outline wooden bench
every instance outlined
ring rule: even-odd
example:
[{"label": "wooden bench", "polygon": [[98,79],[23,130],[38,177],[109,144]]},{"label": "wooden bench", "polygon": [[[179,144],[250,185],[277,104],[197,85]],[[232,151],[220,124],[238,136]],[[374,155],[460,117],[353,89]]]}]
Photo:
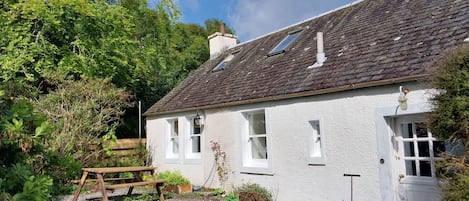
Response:
[{"label": "wooden bench", "polygon": [[[145,167],[124,167],[90,168],[83,168],[83,174],[81,178],[78,182],[78,187],[76,191],[72,200],[75,201],[78,199],[81,190],[84,185],[88,182],[95,181],[95,186],[91,187],[101,192],[103,196],[103,201],[108,201],[108,199],[106,191],[108,190],[113,191],[119,188],[129,188],[127,195],[131,195],[131,194],[135,186],[144,186],[151,185],[155,187],[159,196],[159,200],[162,201],[165,199],[161,190],[165,182],[164,180],[156,180],[155,167]],[[108,174],[121,173],[128,172],[133,174],[135,176],[132,178],[104,178]],[[144,181],[139,174],[144,172],[149,172],[152,176],[150,181]],[[95,175],[97,179],[88,179],[89,174]]]},{"label": "wooden bench", "polygon": [[115,184],[105,186],[106,189],[109,190],[114,191],[115,189],[122,188],[129,188],[127,195],[131,195],[134,187],[139,186],[145,186],[150,185],[154,186],[160,195],[160,201],[162,195],[160,187],[163,187],[165,182],[162,180],[156,180],[154,181],[139,181],[127,183]]}]

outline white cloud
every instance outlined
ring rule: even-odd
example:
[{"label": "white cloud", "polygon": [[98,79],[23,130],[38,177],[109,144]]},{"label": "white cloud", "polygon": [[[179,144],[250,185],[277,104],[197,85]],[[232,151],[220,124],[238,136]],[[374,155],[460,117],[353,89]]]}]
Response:
[{"label": "white cloud", "polygon": [[305,20],[346,4],[353,2],[355,0],[239,0],[235,3],[234,3],[229,11],[229,15],[228,19],[231,25],[235,30],[241,41],[245,41],[296,23]]}]

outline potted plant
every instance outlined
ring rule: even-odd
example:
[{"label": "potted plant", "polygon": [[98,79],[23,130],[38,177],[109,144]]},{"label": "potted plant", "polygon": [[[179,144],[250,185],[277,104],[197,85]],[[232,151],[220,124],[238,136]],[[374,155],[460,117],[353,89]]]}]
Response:
[{"label": "potted plant", "polygon": [[178,171],[171,171],[167,170],[158,174],[157,177],[159,179],[165,180],[165,185],[164,190],[170,192],[176,193],[179,194],[183,193],[192,192],[192,185],[191,185],[189,180],[185,177]]}]

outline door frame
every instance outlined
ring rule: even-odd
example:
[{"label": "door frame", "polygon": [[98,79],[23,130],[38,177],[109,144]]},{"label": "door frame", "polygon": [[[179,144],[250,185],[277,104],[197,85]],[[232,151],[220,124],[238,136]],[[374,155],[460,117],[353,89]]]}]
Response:
[{"label": "door frame", "polygon": [[409,104],[408,109],[404,111],[400,110],[396,105],[388,107],[378,108],[375,109],[375,122],[376,128],[377,150],[379,169],[380,191],[382,201],[394,201],[398,200],[398,193],[399,175],[393,171],[393,150],[392,146],[393,140],[393,121],[389,120],[393,117],[398,117],[404,115],[427,113],[432,111],[433,107],[430,102],[420,102],[422,103]]}]

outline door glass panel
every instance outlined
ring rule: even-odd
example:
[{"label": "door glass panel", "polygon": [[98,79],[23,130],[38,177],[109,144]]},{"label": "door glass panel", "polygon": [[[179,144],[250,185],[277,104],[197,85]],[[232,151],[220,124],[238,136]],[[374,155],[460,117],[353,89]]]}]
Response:
[{"label": "door glass panel", "polygon": [[441,155],[444,151],[445,153],[445,145],[444,141],[434,141],[433,144],[434,156],[437,157],[441,157]]},{"label": "door glass panel", "polygon": [[415,156],[414,145],[414,143],[412,142],[404,142],[404,156],[411,156],[409,157]]},{"label": "door glass panel", "polygon": [[419,156],[422,157],[430,157],[429,143],[428,141],[424,141],[422,142],[418,142],[418,146]]},{"label": "door glass panel", "polygon": [[401,124],[402,137],[405,138],[411,138],[413,137],[412,130],[412,124],[410,123],[406,124]]},{"label": "door glass panel", "polygon": [[251,142],[252,158],[255,159],[267,159],[267,152],[266,137],[253,137],[251,138]]},{"label": "door glass panel", "polygon": [[431,177],[432,176],[431,171],[431,165],[430,161],[420,161],[420,175],[423,176],[427,176]]},{"label": "door glass panel", "polygon": [[426,128],[426,123],[422,122],[418,122],[420,123],[415,123],[416,129],[416,133],[418,138],[427,137],[428,137],[427,126]]},{"label": "door glass panel", "polygon": [[406,175],[411,175],[416,176],[417,174],[416,169],[416,165],[415,161],[411,160],[407,160],[405,161],[406,171]]}]

